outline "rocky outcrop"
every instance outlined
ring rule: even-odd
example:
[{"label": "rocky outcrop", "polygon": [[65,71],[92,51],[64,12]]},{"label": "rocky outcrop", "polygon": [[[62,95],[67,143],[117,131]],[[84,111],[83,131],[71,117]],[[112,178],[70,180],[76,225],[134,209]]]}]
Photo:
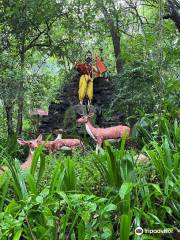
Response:
[{"label": "rocky outcrop", "polygon": [[[76,120],[81,114],[86,113],[86,107],[79,106],[78,93],[79,75],[77,75],[72,78],[72,81],[68,82],[61,90],[56,97],[56,102],[52,102],[49,107],[49,112],[48,116],[43,116],[39,127],[39,131],[45,134],[52,133],[55,129],[59,128],[63,128],[68,134],[71,133],[71,135],[76,135],[77,131],[77,127]],[[121,123],[120,122],[121,116],[117,115],[112,117],[108,119],[105,118],[105,114],[109,108],[112,100],[113,90],[113,81],[100,77],[95,79],[94,80],[94,92],[93,105],[90,110],[91,112],[95,112],[96,118],[95,122],[98,126],[102,126],[106,127]]]}]

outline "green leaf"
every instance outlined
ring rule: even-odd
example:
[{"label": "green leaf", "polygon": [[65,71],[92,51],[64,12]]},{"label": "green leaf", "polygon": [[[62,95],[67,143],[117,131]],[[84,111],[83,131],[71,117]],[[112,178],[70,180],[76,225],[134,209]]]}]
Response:
[{"label": "green leaf", "polygon": [[15,234],[13,238],[13,240],[19,240],[22,234],[23,230],[24,229],[19,229],[21,230],[18,230]]},{"label": "green leaf", "polygon": [[50,194],[54,194],[52,193],[56,190],[59,190],[59,184],[63,181],[65,172],[65,169],[62,170],[62,165],[61,161],[57,161],[56,167],[55,167],[52,178],[50,186]]},{"label": "green leaf", "polygon": [[153,186],[153,189],[154,187],[156,191],[161,195],[163,195],[163,194],[158,184],[151,184],[149,185]]},{"label": "green leaf", "polygon": [[90,218],[90,212],[88,211],[83,211],[82,214],[82,218],[85,223],[88,223]]},{"label": "green leaf", "polygon": [[81,220],[79,224],[78,225],[78,240],[84,240],[85,238],[85,225],[83,221]]},{"label": "green leaf", "polygon": [[37,163],[42,152],[43,146],[44,145],[42,145],[38,146],[38,147],[35,151],[33,155],[32,163],[30,173],[31,171],[32,176],[34,176],[37,165]]},{"label": "green leaf", "polygon": [[65,202],[65,204],[66,202],[68,206],[71,206],[71,203],[69,199],[68,198],[67,194],[65,192],[61,191],[56,191],[55,194],[56,194],[62,198]]},{"label": "green leaf", "polygon": [[149,213],[147,214],[153,218],[151,219],[153,219],[163,227],[165,227],[164,223],[155,215],[151,213]]},{"label": "green leaf", "polygon": [[125,196],[131,192],[133,187],[133,183],[129,182],[124,182],[121,186],[120,190],[119,191],[119,196],[120,196],[122,200],[124,200]]},{"label": "green leaf", "polygon": [[162,206],[162,208],[164,208],[169,215],[172,215],[173,212],[171,208],[167,206]]},{"label": "green leaf", "polygon": [[108,212],[113,211],[117,209],[117,206],[116,205],[111,203],[112,204],[109,204],[103,209],[102,214]]},{"label": "green leaf", "polygon": [[37,187],[40,182],[42,177],[45,170],[45,155],[43,154],[41,154],[40,161],[40,166],[38,174],[37,183]]},{"label": "green leaf", "polygon": [[41,196],[37,196],[36,198],[36,202],[40,204],[44,203],[43,202],[43,197]]},{"label": "green leaf", "polygon": [[104,239],[109,239],[112,235],[112,230],[111,226],[107,226],[103,227],[103,233],[101,234],[101,238]]},{"label": "green leaf", "polygon": [[27,175],[27,180],[31,193],[35,194],[36,195],[37,194],[37,190],[35,180],[32,174],[29,172]]},{"label": "green leaf", "polygon": [[0,212],[2,211],[6,197],[6,193],[7,195],[10,179],[9,174],[8,176],[6,173],[4,174],[1,176],[0,176],[3,183],[1,187],[2,187],[2,191],[0,201]]},{"label": "green leaf", "polygon": [[6,214],[7,213],[13,214],[16,213],[21,206],[22,205],[19,205],[13,198],[6,207],[5,210]]},{"label": "green leaf", "polygon": [[128,214],[122,215],[121,214],[120,221],[120,239],[127,240],[129,240],[130,229],[131,223],[132,214],[131,212],[127,215]]}]

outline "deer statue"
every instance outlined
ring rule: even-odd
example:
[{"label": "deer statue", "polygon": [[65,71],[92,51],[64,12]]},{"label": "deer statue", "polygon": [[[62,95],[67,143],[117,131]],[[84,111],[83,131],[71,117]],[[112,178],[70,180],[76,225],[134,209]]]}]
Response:
[{"label": "deer statue", "polygon": [[114,141],[120,139],[123,135],[127,134],[127,136],[130,136],[130,128],[126,126],[120,125],[112,127],[104,128],[97,128],[93,127],[93,126],[89,120],[89,118],[93,116],[94,115],[93,113],[89,113],[88,115],[83,116],[77,120],[77,123],[84,124],[85,124],[86,130],[87,132],[90,136],[92,138],[96,141],[96,154],[98,154],[99,150],[100,149],[102,144],[105,140]]},{"label": "deer statue", "polygon": [[68,150],[72,151],[78,148],[79,147],[83,150],[84,150],[84,146],[82,142],[78,139],[58,139],[56,140],[51,143],[47,143],[45,146],[48,150],[50,153],[54,153],[60,150]]},{"label": "deer statue", "polygon": [[[31,167],[34,151],[40,144],[44,144],[45,149],[50,153],[54,153],[60,150],[74,150],[79,147],[82,149],[84,149],[83,143],[78,139],[62,139],[62,134],[60,134],[64,131],[62,129],[58,129],[57,135],[58,134],[57,138],[55,140],[46,142],[42,140],[42,135],[40,135],[35,139],[29,140],[25,140],[21,138],[17,139],[17,142],[21,145],[25,145],[29,147],[29,152],[28,156],[23,164],[21,164],[21,169],[23,170],[28,169]],[[0,176],[4,171],[8,170],[8,167],[6,166],[1,166],[2,172],[0,169]]]},{"label": "deer statue", "polygon": [[[31,167],[33,155],[34,151],[39,145],[43,143],[42,139],[42,135],[39,135],[36,139],[25,141],[27,140],[21,139],[22,138],[17,139],[17,142],[21,145],[27,145],[29,148],[29,153],[27,157],[25,162],[21,164],[21,169],[24,170],[29,169]],[[3,171],[0,171],[0,175],[5,171],[9,169],[8,168],[7,166],[2,166],[1,168]]]},{"label": "deer statue", "polygon": [[62,139],[62,133],[65,131],[62,129],[55,129],[54,128],[53,133],[55,133],[57,136],[55,140],[59,140]]},{"label": "deer statue", "polygon": [[29,153],[27,158],[25,162],[21,165],[21,169],[25,170],[26,169],[30,168],[31,166],[33,156],[34,152],[35,149],[41,144],[43,144],[42,135],[40,134],[36,139],[30,140],[26,140],[19,138],[18,137],[17,142],[21,145],[25,145],[29,147]]},{"label": "deer statue", "polygon": [[54,131],[53,131],[57,136],[55,140],[53,141],[49,141],[49,142],[45,144],[45,148],[50,152],[48,153],[54,153],[60,150],[68,150],[72,151],[79,147],[82,149],[84,149],[84,146],[82,142],[78,139],[62,139],[62,133],[65,131],[62,129],[54,129]]},{"label": "deer statue", "polygon": [[42,135],[39,135],[38,139],[26,141],[22,139],[18,139],[18,143],[22,145],[28,145],[30,149],[30,152],[32,152],[31,148],[35,149],[36,148],[37,148],[39,144],[44,144],[45,149],[50,153],[54,153],[60,150],[73,150],[77,148],[78,147],[83,148],[83,146],[82,142],[78,139],[62,139],[62,134],[63,130],[61,129],[56,129],[57,138],[54,140],[46,142],[42,140]]}]

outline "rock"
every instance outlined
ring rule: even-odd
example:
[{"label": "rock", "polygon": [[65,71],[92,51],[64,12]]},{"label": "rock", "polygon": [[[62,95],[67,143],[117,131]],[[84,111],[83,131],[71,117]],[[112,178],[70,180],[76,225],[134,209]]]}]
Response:
[{"label": "rock", "polygon": [[134,160],[135,160],[137,164],[145,164],[149,162],[149,158],[145,155],[141,153],[138,155],[134,156]]},{"label": "rock", "polygon": [[[80,75],[75,75],[70,82],[66,83],[59,93],[57,93],[56,98],[56,102],[50,103],[49,108],[49,116],[43,116],[40,123],[39,130],[40,133],[45,134],[53,133],[54,129],[61,128],[65,130],[67,134],[73,134],[77,135],[80,130],[76,123],[76,119],[82,114],[88,112],[85,106],[83,107],[79,105],[78,92],[79,79]],[[100,77],[94,79],[94,91],[93,106],[91,106],[90,112],[94,112],[96,116],[96,120],[95,122],[98,126],[103,127],[113,126],[121,123],[121,114],[117,114],[106,120],[104,116],[109,108],[112,101],[113,89],[113,80],[109,81],[104,78]]]}]

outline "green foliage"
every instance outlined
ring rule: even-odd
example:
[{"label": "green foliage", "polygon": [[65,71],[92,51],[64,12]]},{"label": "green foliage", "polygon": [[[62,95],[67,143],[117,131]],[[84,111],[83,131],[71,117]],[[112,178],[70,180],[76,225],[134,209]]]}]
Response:
[{"label": "green foliage", "polygon": [[163,138],[161,137],[167,136],[167,139],[170,145],[171,146],[176,149],[179,150],[179,124],[177,119],[172,119],[174,120],[165,117],[164,115],[160,116],[158,115],[160,114],[145,114],[142,118],[141,117],[135,125],[134,125],[132,133],[132,137],[142,145],[154,140],[159,141]]},{"label": "green foliage", "polygon": [[113,101],[109,110],[109,117],[113,113],[118,112],[122,113],[124,119],[130,116],[129,120],[131,124],[136,122],[138,116],[140,111],[151,112],[157,108],[157,96],[155,90],[155,82],[156,76],[153,69],[148,64],[144,64],[137,62],[131,65],[130,69],[126,69],[122,74],[114,78],[113,78],[115,89]]},{"label": "green foliage", "polygon": [[[134,233],[134,229],[138,226],[149,229],[173,229],[174,234],[143,234],[141,239],[177,239],[176,229],[179,229],[180,205],[179,178],[180,168],[179,163],[180,155],[179,98],[179,64],[180,46],[176,27],[171,19],[160,19],[161,15],[170,13],[166,4],[162,1],[162,13],[158,1],[140,1],[136,6],[136,1],[89,0],[57,1],[40,0],[22,1],[11,1],[7,0],[2,2],[0,10],[0,48],[1,52],[0,61],[0,169],[7,169],[0,177],[0,239],[34,239],[71,239],[86,240],[103,239],[112,240],[117,239],[126,240],[131,239],[140,240]],[[65,154],[61,152],[53,156],[44,152],[43,146],[39,146],[35,151],[30,169],[23,172],[17,159],[23,158],[22,149],[18,148],[16,141],[16,130],[19,107],[19,97],[23,105],[22,114],[24,126],[23,136],[30,139],[38,126],[38,122],[30,118],[30,113],[33,108],[43,108],[47,110],[50,102],[55,100],[56,93],[61,90],[64,83],[68,83],[74,74],[73,67],[74,63],[83,61],[87,50],[92,50],[93,55],[97,52],[108,67],[114,87],[113,101],[102,115],[110,119],[112,113],[121,112],[123,117],[119,121],[129,123],[133,128],[134,139],[142,150],[127,150],[125,145],[126,139],[122,139],[117,149],[106,142],[104,152],[97,156],[88,144],[84,153],[78,152],[71,154]],[[117,49],[124,68],[121,73],[116,75],[116,56]],[[71,116],[71,122],[75,121],[75,116],[71,108],[66,111],[64,122],[64,126],[71,126],[67,120]],[[146,154],[149,160],[147,164],[138,165],[137,157],[140,153]]]},{"label": "green foliage", "polygon": [[10,170],[0,177],[0,202],[1,212],[0,216],[1,238],[4,239],[8,236],[21,236],[22,238],[31,237],[37,239],[41,238],[48,239],[52,236],[56,239],[60,238],[94,239],[118,239],[119,237],[126,239],[133,235],[135,227],[139,225],[146,228],[178,228],[178,225],[171,224],[172,219],[178,219],[179,215],[179,206],[178,202],[179,196],[179,152],[175,144],[170,146],[170,142],[175,142],[174,135],[168,141],[168,137],[165,133],[162,142],[162,146],[157,142],[154,141],[145,147],[147,154],[150,158],[150,164],[146,165],[138,165],[133,160],[136,153],[125,149],[125,138],[122,139],[119,150],[115,150],[107,143],[104,154],[99,155],[89,154],[83,156],[77,153],[72,157],[65,157],[63,154],[53,157],[44,156],[41,145],[34,154],[31,170],[24,173],[20,170],[18,161],[7,159],[6,162]]},{"label": "green foliage", "polygon": [[100,173],[102,177],[104,182],[113,190],[118,190],[121,186],[123,182],[127,181],[131,181],[135,178],[134,165],[133,167],[132,157],[130,153],[125,151],[125,138],[122,139],[120,150],[113,150],[111,146],[107,144],[106,147],[106,152],[104,155],[100,155],[96,158],[94,162],[97,169]]},{"label": "green foliage", "polygon": [[164,113],[167,117],[174,118],[179,118],[180,106],[179,108],[180,90],[180,83],[178,78],[174,78],[166,83],[165,89],[165,93],[163,99],[163,115]]},{"label": "green foliage", "polygon": [[[56,238],[60,237],[64,238],[68,236],[71,238],[79,231],[79,236],[84,231],[84,239],[93,237],[97,239],[108,239],[113,234],[112,229],[112,224],[109,218],[112,211],[116,210],[116,206],[108,201],[108,199],[98,197],[93,195],[89,195],[73,193],[68,194],[69,191],[76,191],[76,179],[74,166],[74,162],[68,157],[63,160],[63,164],[61,161],[57,161],[54,171],[49,181],[49,186],[42,187],[42,177],[45,173],[45,164],[46,160],[42,154],[42,145],[36,151],[34,155],[31,170],[24,175],[19,168],[19,164],[7,161],[10,172],[1,176],[0,179],[0,188],[4,189],[1,195],[1,200],[0,205],[3,211],[0,215],[1,239],[4,239],[8,236],[12,235],[14,238],[18,236],[26,237],[30,236],[36,239],[42,238],[47,239],[53,235]],[[16,197],[15,200],[5,203],[5,195],[7,192],[10,178],[9,173],[11,174],[11,184]],[[93,228],[89,228],[92,224]],[[60,228],[60,221],[62,227]]]},{"label": "green foliage", "polygon": [[16,89],[17,89],[19,81],[21,81],[22,75],[19,66],[12,61],[12,55],[5,53],[1,55],[0,60],[1,65],[0,70],[1,70],[0,79],[0,99],[4,101],[8,106],[14,103],[15,100],[17,96],[17,92],[13,90]]},{"label": "green foliage", "polygon": [[75,110],[71,107],[69,107],[66,111],[64,115],[64,118],[63,125],[66,130],[67,128],[71,129],[73,135],[77,135],[77,131],[76,126],[77,125],[76,120],[76,114]]}]

